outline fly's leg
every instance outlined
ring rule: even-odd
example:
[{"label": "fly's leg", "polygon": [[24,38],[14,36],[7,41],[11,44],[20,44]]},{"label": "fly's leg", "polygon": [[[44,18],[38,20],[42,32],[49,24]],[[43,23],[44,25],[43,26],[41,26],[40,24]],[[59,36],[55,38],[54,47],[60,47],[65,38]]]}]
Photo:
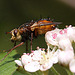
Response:
[{"label": "fly's leg", "polygon": [[32,51],[32,43],[33,37],[33,33],[31,33],[31,53]]},{"label": "fly's leg", "polygon": [[0,59],[0,62],[4,60],[8,55],[11,51],[20,46],[24,44],[24,42],[21,42],[21,43],[15,46],[11,49],[10,50],[4,57],[1,61]]}]

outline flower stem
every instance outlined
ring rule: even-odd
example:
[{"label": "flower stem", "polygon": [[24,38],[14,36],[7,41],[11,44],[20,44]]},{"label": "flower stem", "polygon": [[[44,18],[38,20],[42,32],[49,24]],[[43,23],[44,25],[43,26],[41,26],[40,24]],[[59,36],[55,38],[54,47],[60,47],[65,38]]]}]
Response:
[{"label": "flower stem", "polygon": [[48,75],[48,72],[49,70],[45,71],[42,71],[42,75]]},{"label": "flower stem", "polygon": [[60,75],[55,69],[54,67],[51,67],[51,71],[55,74],[53,75]]},{"label": "flower stem", "polygon": [[65,67],[64,69],[65,69],[68,75],[74,75],[74,73],[72,73],[69,69]]}]

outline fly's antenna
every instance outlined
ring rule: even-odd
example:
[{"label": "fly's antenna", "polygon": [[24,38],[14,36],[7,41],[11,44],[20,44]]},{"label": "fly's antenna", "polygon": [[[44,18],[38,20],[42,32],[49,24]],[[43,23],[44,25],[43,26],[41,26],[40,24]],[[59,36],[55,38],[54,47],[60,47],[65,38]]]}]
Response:
[{"label": "fly's antenna", "polygon": [[11,32],[6,32],[6,34],[11,34]]}]

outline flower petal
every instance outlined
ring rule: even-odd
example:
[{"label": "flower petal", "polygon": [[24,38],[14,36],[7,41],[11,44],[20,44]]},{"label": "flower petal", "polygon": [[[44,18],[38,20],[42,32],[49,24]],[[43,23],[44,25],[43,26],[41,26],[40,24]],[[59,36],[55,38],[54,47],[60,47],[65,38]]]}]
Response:
[{"label": "flower petal", "polygon": [[58,55],[58,62],[64,66],[68,66],[71,60],[74,59],[74,52],[70,50],[66,50],[64,51],[60,51]]},{"label": "flower petal", "polygon": [[31,62],[32,61],[30,56],[26,55],[22,55],[21,58],[22,64],[25,65]]},{"label": "flower petal", "polygon": [[22,64],[20,60],[15,60],[16,64],[20,66],[22,66]]},{"label": "flower petal", "polygon": [[53,66],[53,63],[51,61],[50,63],[46,63],[41,65],[40,68],[41,71],[45,71],[49,69]]},{"label": "flower petal", "polygon": [[70,62],[69,67],[70,68],[71,72],[75,73],[75,59],[74,59]]},{"label": "flower petal", "polygon": [[38,62],[32,62],[24,66],[24,69],[29,72],[37,72],[35,71],[39,70],[40,64],[39,66]]},{"label": "flower petal", "polygon": [[32,59],[33,60],[37,61],[41,59],[41,52],[43,51],[39,50],[35,50],[34,52],[30,54],[30,56]]},{"label": "flower petal", "polygon": [[[53,39],[53,36],[52,36],[53,35],[52,33],[53,33],[53,32],[49,31],[45,34],[45,40],[47,44],[49,44],[49,45],[51,44],[51,45],[58,45],[58,43],[57,43],[56,39]],[[55,33],[55,32],[54,32]]]}]

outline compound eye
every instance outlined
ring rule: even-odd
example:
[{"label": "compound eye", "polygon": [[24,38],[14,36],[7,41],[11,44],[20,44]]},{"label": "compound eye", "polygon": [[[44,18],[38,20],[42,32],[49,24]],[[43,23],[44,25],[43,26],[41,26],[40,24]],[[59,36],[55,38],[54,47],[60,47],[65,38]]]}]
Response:
[{"label": "compound eye", "polygon": [[16,30],[18,29],[14,30],[14,35],[16,36],[18,31]]}]

